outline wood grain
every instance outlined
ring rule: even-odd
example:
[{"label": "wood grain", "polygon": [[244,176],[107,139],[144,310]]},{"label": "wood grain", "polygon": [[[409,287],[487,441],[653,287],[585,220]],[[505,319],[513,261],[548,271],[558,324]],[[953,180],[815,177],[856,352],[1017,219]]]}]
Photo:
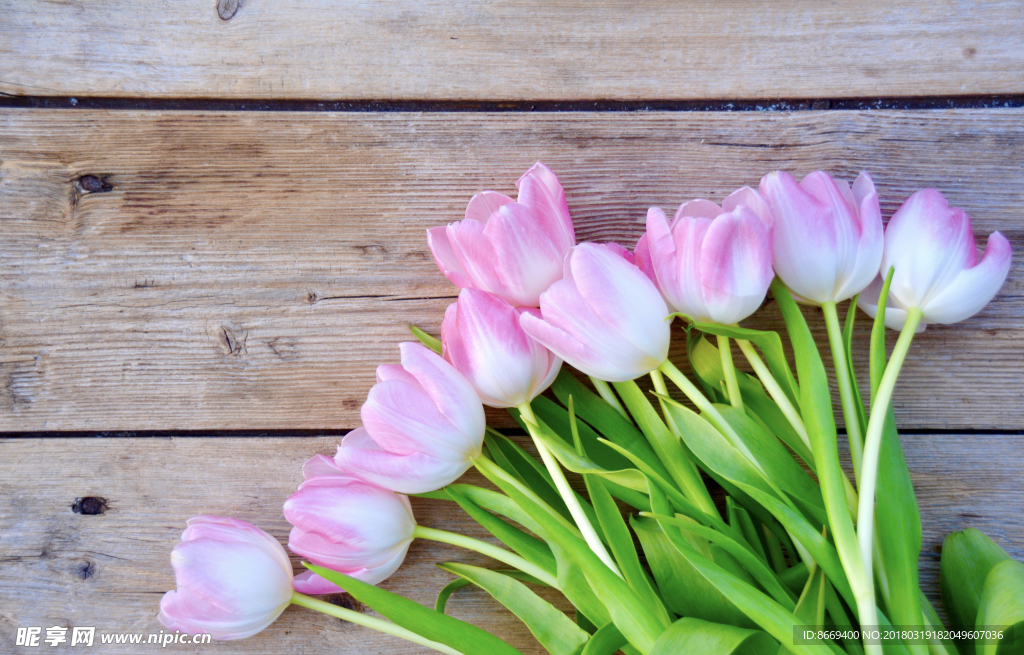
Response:
[{"label": "wood grain", "polygon": [[1011,94],[1024,93],[1024,11],[1017,0],[918,0],[896,3],[884,0],[826,2],[733,0],[727,2],[606,0],[585,6],[536,0],[482,3],[445,0],[427,0],[413,4],[371,0],[337,3],[321,0],[192,0],[154,4],[120,0],[98,3],[81,0],[60,1],[1,1],[0,60],[4,61],[0,93],[32,96],[100,96],[162,98],[449,100],[752,99]]},{"label": "wood grain", "polygon": [[[913,189],[933,185],[971,213],[977,235],[1002,229],[1020,253],[1024,240],[1024,171],[1024,110],[754,113],[522,114],[345,114],[141,112],[0,111],[0,430],[347,429],[358,425],[358,412],[379,363],[394,362],[410,321],[436,334],[445,308],[457,292],[437,271],[425,243],[425,229],[460,218],[470,195],[486,188],[512,192],[514,179],[534,161],[545,160],[562,176],[580,239],[635,243],[648,206],[671,207],[692,196],[716,199],[778,167],[802,174],[821,167],[851,180],[862,167],[873,172],[888,216]],[[977,316],[957,326],[933,326],[916,341],[895,396],[902,429],[1017,429],[1024,424],[1024,355],[1021,344],[1024,277],[1018,254],[1001,295]],[[782,327],[771,304],[748,322],[752,327]],[[495,425],[510,425],[504,413],[494,413]]]},{"label": "wood grain", "polygon": [[[229,515],[255,522],[285,543],[289,527],[281,514],[280,506],[301,480],[300,464],[315,452],[332,453],[337,438],[243,438],[9,439],[0,441],[0,632],[0,643],[11,653],[17,626],[95,626],[99,632],[159,632],[155,618],[161,593],[175,586],[168,556],[188,517],[200,513]],[[936,603],[939,547],[946,533],[972,526],[982,529],[1018,559],[1024,557],[1024,507],[1019,491],[1019,472],[1024,465],[1024,435],[961,436],[932,434],[902,437],[925,523],[921,586]],[[426,653],[365,629],[293,608],[266,631],[246,641],[218,644],[217,652],[277,655],[284,653]],[[415,542],[404,567],[383,585],[428,606],[449,577],[432,564],[452,560],[494,567],[488,559],[437,543]],[[449,606],[453,614],[492,631],[530,655],[544,653],[523,626],[484,593],[468,589],[457,592]],[[486,533],[447,503],[412,499],[418,522],[487,539]],[[102,515],[79,515],[70,508],[80,497],[100,497],[108,502]],[[545,596],[562,609],[570,608],[556,593]],[[93,652],[126,652],[123,646],[97,647]],[[203,647],[176,646],[176,652],[203,652]],[[133,650],[138,653],[159,652],[152,647]]]}]

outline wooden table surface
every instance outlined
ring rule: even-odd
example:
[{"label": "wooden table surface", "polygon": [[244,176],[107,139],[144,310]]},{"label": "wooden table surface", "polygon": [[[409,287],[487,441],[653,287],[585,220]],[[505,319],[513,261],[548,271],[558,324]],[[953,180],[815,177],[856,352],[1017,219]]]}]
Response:
[{"label": "wooden table surface", "polygon": [[[1018,1],[944,0],[801,2],[452,2],[193,0],[171,3],[0,0],[0,652],[35,652],[14,646],[17,627],[94,626],[100,632],[158,633],[158,598],[175,584],[168,556],[189,516],[207,512],[244,518],[287,540],[281,505],[300,480],[303,460],[327,452],[353,427],[378,363],[394,362],[410,321],[435,334],[456,290],[438,273],[425,243],[426,228],[459,219],[471,194],[487,188],[510,193],[517,176],[537,159],[550,164],[564,183],[579,238],[635,244],[647,207],[722,196],[778,167],[799,175],[821,168],[851,180],[862,169],[874,174],[886,218],[915,189],[932,185],[971,214],[977,236],[1000,229],[1016,248],[1009,279],[994,303],[958,326],[932,326],[915,342],[895,397],[897,416],[924,520],[922,585],[936,599],[939,546],[946,532],[971,526],[983,529],[1017,558],[1024,557],[1024,157],[1024,5]],[[258,636],[215,647],[218,654],[427,653],[391,638],[296,608]],[[428,605],[449,576],[432,566],[441,561],[489,562],[449,547],[415,543],[403,568],[384,585]],[[452,612],[509,640],[527,655],[543,652],[522,626],[484,593],[466,588],[448,604]],[[485,535],[448,505],[415,499],[416,518],[426,525]],[[770,302],[748,325],[777,330],[782,322]],[[159,646],[97,646],[90,653],[156,653]],[[491,412],[491,424],[509,429],[508,416]],[[210,647],[175,646],[175,652],[207,652]]]}]

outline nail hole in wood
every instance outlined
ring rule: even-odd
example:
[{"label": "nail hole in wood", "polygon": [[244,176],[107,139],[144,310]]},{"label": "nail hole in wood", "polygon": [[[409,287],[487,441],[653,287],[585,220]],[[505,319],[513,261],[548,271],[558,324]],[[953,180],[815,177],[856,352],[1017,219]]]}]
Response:
[{"label": "nail hole in wood", "polygon": [[241,5],[241,0],[218,0],[217,9],[220,20],[227,21],[234,17]]},{"label": "nail hole in wood", "polygon": [[71,507],[73,512],[84,515],[100,515],[104,513],[108,507],[106,499],[98,497],[80,497],[75,500]]},{"label": "nail hole in wood", "polygon": [[113,185],[109,182],[108,178],[90,174],[78,177],[74,182],[76,191],[81,195],[85,195],[95,193],[105,193],[109,192],[113,189]]}]

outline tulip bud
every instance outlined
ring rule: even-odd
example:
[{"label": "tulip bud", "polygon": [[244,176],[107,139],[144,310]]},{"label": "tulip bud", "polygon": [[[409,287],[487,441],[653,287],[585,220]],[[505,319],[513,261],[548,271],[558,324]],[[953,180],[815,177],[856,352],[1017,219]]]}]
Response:
[{"label": "tulip bud", "polygon": [[177,581],[177,590],[167,592],[161,599],[158,619],[168,630],[179,630],[188,634],[209,633],[216,640],[242,639],[256,634],[271,624],[290,603],[292,592],[292,566],[288,555],[278,541],[252,524],[236,519],[212,516],[197,516],[188,520],[181,542],[174,547],[171,558]]},{"label": "tulip bud", "polygon": [[424,493],[438,489],[456,480],[481,453],[486,424],[482,404],[474,388],[465,377],[439,355],[417,343],[406,342],[400,345],[402,366],[382,365],[377,368],[378,383],[371,389],[361,411],[364,427],[345,435],[334,459],[346,474],[399,493]]},{"label": "tulip bud", "polygon": [[525,332],[570,364],[587,374],[608,381],[627,381],[648,373],[667,359],[670,339],[669,311],[658,290],[641,270],[622,254],[622,246],[585,243],[574,247],[564,261],[564,277],[541,295],[540,303],[541,317],[526,312],[519,317]]},{"label": "tulip bud", "polygon": [[562,187],[556,175],[539,161],[516,182],[519,192],[517,202],[500,193],[486,191],[473,197],[466,209],[465,220],[428,230],[428,245],[440,270],[452,283],[461,288],[476,288],[498,295],[514,306],[538,307],[539,295],[562,276],[562,260],[575,242],[575,234]]},{"label": "tulip bud", "polygon": [[444,357],[474,386],[482,402],[491,407],[516,407],[530,401],[550,386],[560,369],[561,361],[548,350],[526,334],[520,326],[519,316],[525,312],[539,317],[539,310],[532,308],[515,308],[500,297],[475,289],[462,289],[456,303],[451,304],[446,311],[441,330]]},{"label": "tulip bud", "polygon": [[[347,476],[331,465],[332,459],[318,455],[304,466],[304,473],[314,468],[319,473],[332,473],[307,479],[284,504],[284,517],[294,526],[289,536],[289,549],[313,563],[341,572],[370,584],[377,584],[392,575],[404,561],[416,526],[407,497]],[[308,594],[336,593],[342,590],[338,586],[310,571],[295,576],[294,590]]]},{"label": "tulip bud", "polygon": [[[886,326],[901,330],[907,317],[907,310],[912,307],[920,309],[923,315],[917,331],[922,331],[927,323],[949,324],[961,321],[977,313],[995,296],[1007,276],[1011,260],[1011,248],[1007,239],[997,231],[990,235],[984,254],[980,260],[969,217],[963,210],[949,206],[947,200],[937,190],[925,189],[912,194],[887,223],[884,240],[885,246],[880,272],[884,277],[891,267],[895,269],[888,297],[885,315]],[[872,317],[876,312],[883,278],[879,277],[859,298],[859,306]]]},{"label": "tulip bud", "polygon": [[799,183],[788,173],[778,171],[767,175],[760,181],[760,191],[767,202],[773,219],[773,263],[775,272],[800,301],[818,305],[850,299],[869,285],[877,274],[883,251],[883,232],[878,196],[871,177],[863,171],[851,187],[843,180],[836,181],[826,173],[820,171],[809,174]]},{"label": "tulip bud", "polygon": [[[650,208],[647,219],[647,230],[635,248],[638,265],[658,287],[672,310],[689,316],[699,323],[734,324],[752,314],[762,303],[773,278],[770,218],[766,213],[767,224],[755,211],[740,203],[729,212],[706,200],[696,200],[680,205],[671,224],[660,208]],[[753,190],[743,189],[750,194],[757,195]]]}]

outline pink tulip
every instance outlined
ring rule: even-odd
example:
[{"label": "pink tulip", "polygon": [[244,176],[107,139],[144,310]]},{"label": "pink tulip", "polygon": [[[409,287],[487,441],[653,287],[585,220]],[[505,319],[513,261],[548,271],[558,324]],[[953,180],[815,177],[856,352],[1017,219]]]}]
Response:
[{"label": "pink tulip", "polygon": [[[344,475],[331,459],[324,456],[316,456],[304,466],[304,475],[311,473],[325,473],[307,479],[284,504],[284,515],[293,526],[289,540],[289,549],[315,564],[338,571],[371,584],[377,584],[392,575],[404,561],[416,526],[407,497]],[[295,577],[294,590],[308,594],[338,593],[342,589],[310,570]]]},{"label": "pink tulip", "polygon": [[573,247],[565,261],[563,279],[553,284],[540,298],[541,318],[529,312],[520,315],[520,322],[525,332],[567,362],[587,374],[608,381],[627,381],[648,373],[666,360],[670,340],[669,311],[657,288],[637,266],[631,263],[632,255],[616,244],[606,245],[586,243]]},{"label": "pink tulip", "polygon": [[260,632],[272,623],[290,603],[292,592],[292,566],[288,555],[278,541],[252,524],[236,519],[212,516],[197,516],[188,520],[181,542],[174,547],[171,558],[177,581],[177,590],[167,592],[161,600],[158,619],[168,630],[179,630],[188,634],[209,633],[216,640],[242,639]]},{"label": "pink tulip", "polygon": [[[948,324],[958,322],[976,314],[995,296],[1008,274],[1011,258],[1011,248],[1007,239],[997,231],[989,236],[984,254],[980,260],[969,217],[963,210],[950,206],[942,194],[933,189],[924,189],[912,194],[889,221],[885,231],[885,248],[880,270],[886,276],[890,268],[895,268],[886,308],[886,326],[900,330],[907,319],[907,310],[913,306],[922,310],[923,316],[917,331],[923,330],[927,323]],[[883,279],[879,277],[859,298],[859,306],[874,317]]]},{"label": "pink tulip", "polygon": [[556,175],[539,161],[516,182],[519,192],[517,202],[500,193],[486,191],[473,197],[466,210],[465,220],[428,230],[428,245],[441,272],[457,287],[481,289],[502,297],[514,306],[538,307],[539,295],[562,276],[562,259],[575,242],[575,234],[562,187]]},{"label": "pink tulip", "polygon": [[788,173],[778,171],[767,175],[760,181],[760,191],[768,203],[773,219],[773,255],[775,272],[800,301],[818,305],[845,300],[857,294],[870,284],[877,273],[883,250],[883,230],[878,198],[872,179],[863,171],[851,187],[843,180],[836,181],[826,173],[820,171],[809,174],[799,183]]},{"label": "pink tulip", "polygon": [[467,379],[439,355],[417,343],[406,342],[400,345],[402,365],[382,365],[377,368],[378,383],[371,389],[361,411],[364,428],[355,429],[343,439],[335,458],[344,473],[399,493],[424,493],[438,489],[456,480],[481,453],[486,424],[482,405],[476,391]]},{"label": "pink tulip", "polygon": [[733,203],[740,196],[752,194],[750,199],[761,201],[754,190],[744,189],[730,197],[724,205],[733,207],[729,212],[707,200],[696,200],[682,204],[670,224],[664,212],[658,208],[648,210],[646,231],[635,248],[638,265],[659,288],[669,307],[702,323],[734,324],[752,314],[762,303],[773,278],[770,217],[765,215],[768,223],[746,205]]},{"label": "pink tulip", "polygon": [[485,405],[504,408],[515,407],[530,401],[550,386],[563,363],[546,348],[527,335],[520,326],[519,316],[525,312],[540,317],[539,310],[532,308],[515,308],[500,297],[475,289],[462,289],[457,302],[448,306],[441,330],[444,358],[468,379]]}]

